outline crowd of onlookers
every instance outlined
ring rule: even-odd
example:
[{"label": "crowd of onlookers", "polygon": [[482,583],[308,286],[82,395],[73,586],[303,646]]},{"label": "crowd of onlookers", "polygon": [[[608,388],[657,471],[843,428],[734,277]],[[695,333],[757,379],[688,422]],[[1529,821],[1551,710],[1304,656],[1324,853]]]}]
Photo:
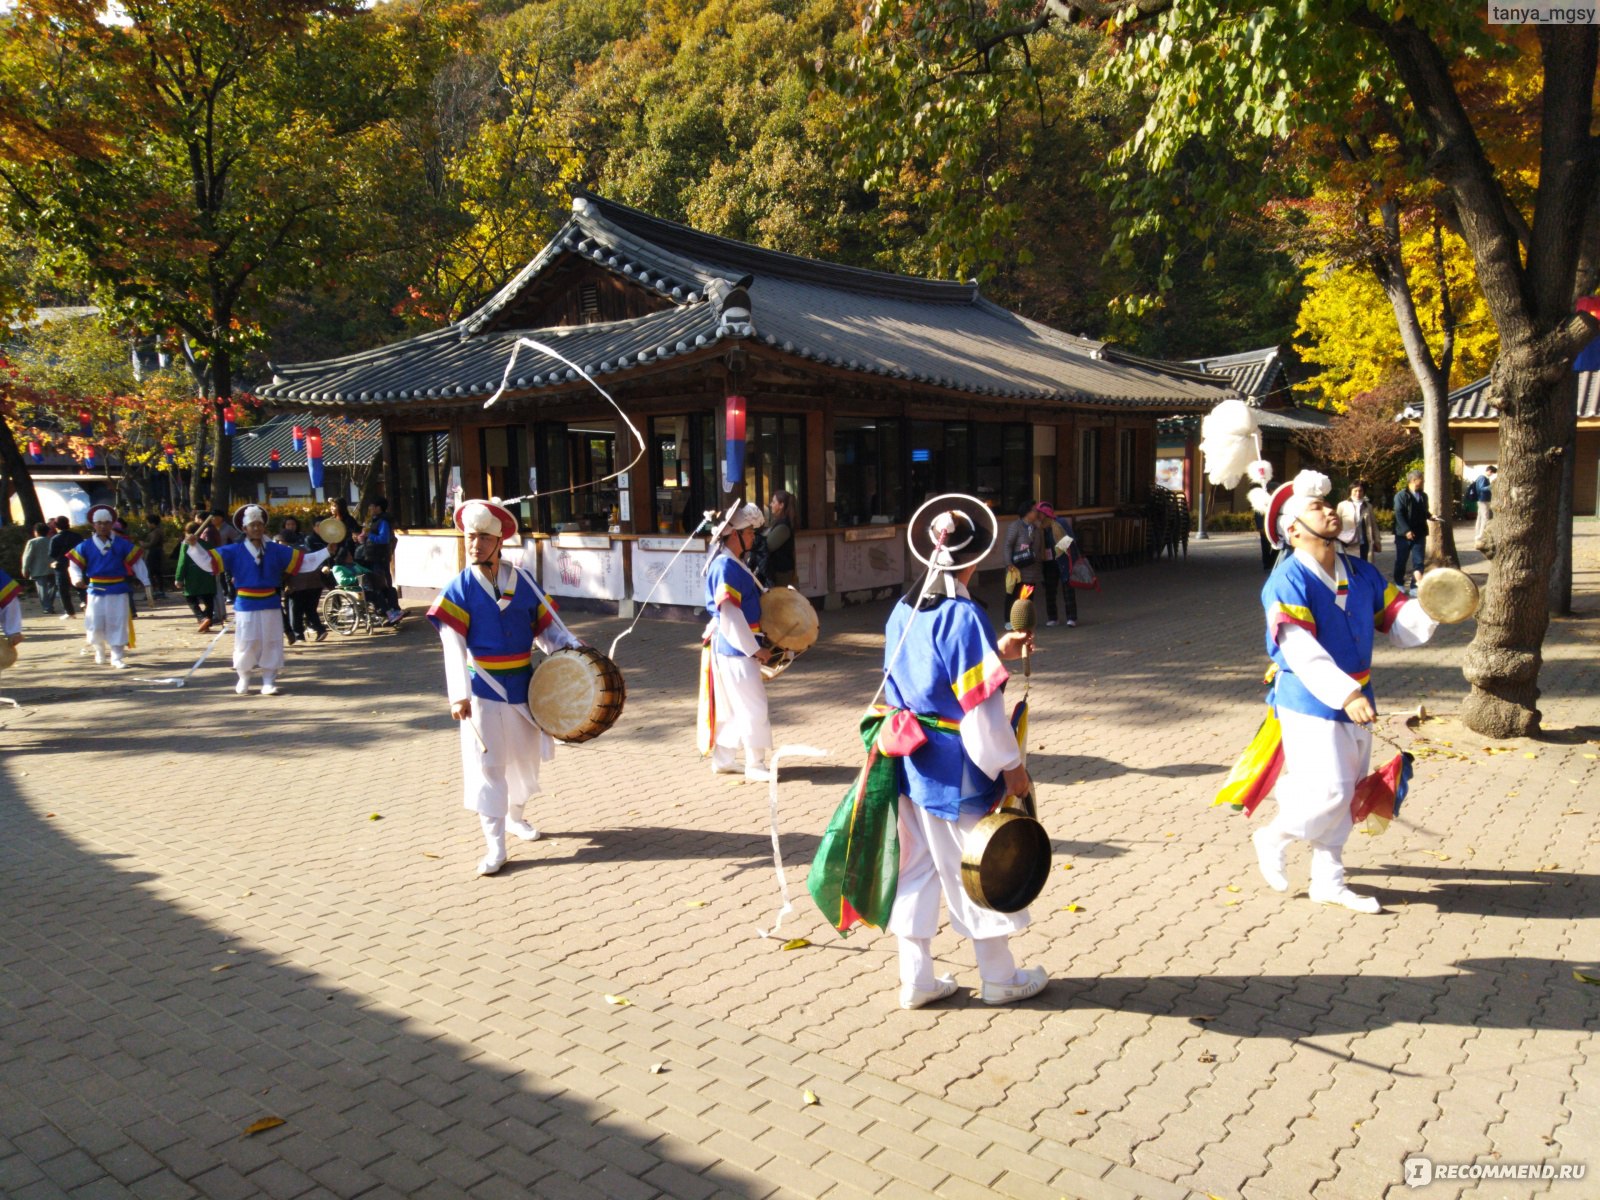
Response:
[{"label": "crowd of onlookers", "polygon": [[[328,548],[331,554],[323,570],[298,574],[282,590],[284,635],[291,644],[326,638],[328,631],[319,612],[322,594],[330,586],[359,592],[389,626],[398,625],[403,617],[389,571],[396,538],[382,497],[368,502],[366,522],[359,521],[343,498],[330,500],[327,517],[336,518],[345,531],[342,539],[331,544],[318,535],[318,527],[331,532],[322,522],[303,530],[297,517],[288,514],[279,520],[273,536],[280,543],[310,552]],[[216,509],[194,513],[182,508],[168,518],[154,512],[146,514],[143,532],[133,533],[119,516],[112,531],[134,541],[143,550],[155,600],[167,599],[169,585],[177,590],[191,609],[201,633],[222,627],[233,595],[232,581],[195,563],[180,540],[169,563],[163,521],[175,521],[184,536],[196,535],[202,547],[215,549],[244,539],[228,514]],[[63,516],[35,525],[21,555],[21,580],[32,584],[44,613],[66,621],[77,615],[79,594],[70,582],[67,555],[88,536]]]}]

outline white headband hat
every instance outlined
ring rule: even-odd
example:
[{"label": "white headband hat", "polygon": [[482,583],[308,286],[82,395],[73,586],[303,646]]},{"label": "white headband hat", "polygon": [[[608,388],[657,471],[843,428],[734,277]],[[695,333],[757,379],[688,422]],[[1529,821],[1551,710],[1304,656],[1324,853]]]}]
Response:
[{"label": "white headband hat", "polygon": [[88,513],[88,520],[92,524],[102,520],[112,522],[116,521],[116,513],[112,506],[101,504],[92,507]]},{"label": "white headband hat", "polygon": [[720,540],[727,532],[747,529],[759,529],[765,524],[765,514],[759,506],[753,503],[735,501],[729,508],[712,533],[713,540]]},{"label": "white headband hat", "polygon": [[1279,505],[1278,523],[1280,539],[1287,541],[1289,527],[1304,511],[1311,499],[1324,499],[1330,494],[1332,486],[1329,477],[1319,472],[1302,469],[1291,483],[1292,491]]},{"label": "white headband hat", "polygon": [[256,522],[266,523],[266,512],[260,505],[248,505],[241,511],[241,525],[246,527]]},{"label": "white headband hat", "polygon": [[455,512],[453,520],[458,529],[464,534],[476,533],[490,535],[503,540],[515,536],[518,527],[515,516],[497,500],[472,499],[464,502]]}]

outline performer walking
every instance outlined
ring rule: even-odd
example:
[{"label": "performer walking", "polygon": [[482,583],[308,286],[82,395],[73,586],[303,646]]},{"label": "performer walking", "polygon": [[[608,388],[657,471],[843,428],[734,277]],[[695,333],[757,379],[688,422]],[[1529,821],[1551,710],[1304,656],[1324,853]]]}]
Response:
[{"label": "performer walking", "polygon": [[109,505],[96,505],[88,514],[93,533],[66,555],[72,587],[89,590],[85,608],[85,640],[93,647],[96,664],[104,664],[109,653],[110,664],[118,670],[126,667],[124,655],[134,636],[130,596],[130,579],[136,579],[143,585],[147,601],[152,604],[151,583],[141,550],[129,540],[112,532],[116,514]]},{"label": "performer walking", "polygon": [[464,536],[468,566],[440,592],[426,614],[441,636],[451,716],[459,722],[464,786],[463,807],[478,813],[488,852],[476,869],[481,876],[495,875],[507,860],[506,832],[528,841],[540,835],[524,818],[525,800],[539,792],[539,764],[554,757],[554,741],[534,724],[527,703],[532,672],[531,651],[536,644],[544,653],[582,644],[554,618],[555,607],[529,575],[502,561],[503,541],[517,533],[516,517],[496,501],[470,500],[457,508],[453,520]]},{"label": "performer walking", "polygon": [[[1003,699],[1008,673],[1002,662],[1032,648],[1032,632],[1008,632],[997,640],[992,624],[967,590],[970,580],[998,537],[995,517],[981,501],[966,495],[939,496],[935,511],[918,513],[909,532],[914,555],[930,565],[929,585],[895,603],[885,628],[885,701],[862,721],[870,760],[846,804],[856,803],[848,838],[834,838],[839,814],[820,848],[809,885],[821,908],[842,932],[857,921],[883,925],[898,937],[901,1006],[910,1010],[940,1001],[958,990],[952,976],[935,978],[931,942],[938,929],[941,895],[956,933],[973,941],[984,1002],[996,1006],[1036,996],[1049,982],[1044,967],[1017,969],[1008,939],[1029,924],[1029,912],[1002,913],[976,904],[961,883],[963,847],[967,834],[1008,795],[1029,796],[1033,788]],[[877,864],[857,857],[879,853],[871,844],[875,827],[897,809],[898,874],[887,890],[880,884],[894,857],[882,852]],[[887,809],[882,814],[862,810],[862,803]]]},{"label": "performer walking", "polygon": [[760,668],[771,656],[771,650],[759,644],[761,585],[743,560],[766,518],[756,504],[735,502],[710,534],[715,547],[706,569],[706,609],[711,618],[706,628],[701,673],[698,743],[701,754],[711,753],[713,774],[737,774],[736,752],[742,744],[744,752],[744,777],[751,782],[768,782],[771,778],[766,759],[773,745],[764,680]]},{"label": "performer walking", "polygon": [[1341,518],[1325,500],[1332,486],[1326,475],[1304,470],[1273,493],[1264,518],[1274,546],[1287,542],[1294,552],[1274,571],[1261,593],[1266,616],[1266,647],[1275,671],[1270,699],[1281,727],[1283,767],[1276,785],[1278,816],[1252,836],[1262,874],[1274,891],[1287,891],[1286,855],[1294,840],[1311,843],[1310,900],[1369,914],[1381,911],[1377,898],[1356,894],[1346,884],[1341,851],[1353,828],[1351,805],[1357,783],[1367,774],[1377,711],[1369,678],[1375,632],[1386,632],[1392,644],[1407,648],[1427,642],[1438,624],[1368,562],[1338,552]]},{"label": "performer walking", "polygon": [[22,627],[22,592],[21,585],[3,570],[0,570],[0,636],[4,636],[11,644],[15,645],[23,640]]},{"label": "performer walking", "polygon": [[288,576],[318,570],[329,555],[326,550],[309,553],[267,540],[265,509],[254,504],[243,507],[234,514],[233,525],[244,533],[244,540],[216,548],[201,546],[198,534],[186,534],[187,554],[195,564],[219,576],[225,572],[232,580],[236,591],[233,665],[237,674],[236,693],[243,695],[249,691],[251,671],[261,672],[261,696],[277,695],[276,679],[284,661],[284,642],[280,592]]}]

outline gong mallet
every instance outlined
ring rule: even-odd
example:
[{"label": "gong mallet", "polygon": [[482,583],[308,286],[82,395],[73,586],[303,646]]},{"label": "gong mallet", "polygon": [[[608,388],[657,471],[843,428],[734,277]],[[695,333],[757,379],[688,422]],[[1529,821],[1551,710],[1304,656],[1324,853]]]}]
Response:
[{"label": "gong mallet", "polygon": [[[1031,635],[1036,627],[1036,618],[1034,604],[1032,597],[1035,589],[1033,585],[1020,585],[1017,597],[1011,607],[1009,617],[1012,630]],[[1031,649],[1025,644],[1022,653],[1025,678],[1031,676]]]}]

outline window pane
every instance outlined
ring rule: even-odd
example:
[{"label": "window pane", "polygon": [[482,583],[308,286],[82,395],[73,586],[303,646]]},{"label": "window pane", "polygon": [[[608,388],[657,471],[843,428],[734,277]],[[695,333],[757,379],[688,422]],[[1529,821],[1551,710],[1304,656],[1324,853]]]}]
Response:
[{"label": "window pane", "polygon": [[944,455],[943,433],[939,423],[927,421],[913,421],[911,426],[910,479],[910,506],[915,507],[940,492],[942,478],[940,470]]}]

